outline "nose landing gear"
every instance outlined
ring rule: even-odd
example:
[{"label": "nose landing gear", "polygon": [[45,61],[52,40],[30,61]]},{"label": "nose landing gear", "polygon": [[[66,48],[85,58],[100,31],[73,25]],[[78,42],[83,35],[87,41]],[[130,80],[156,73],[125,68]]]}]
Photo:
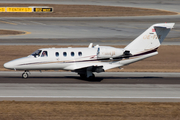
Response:
[{"label": "nose landing gear", "polygon": [[24,78],[25,79],[29,77],[27,76],[29,76],[27,71],[26,70],[23,74],[22,72],[22,78]]}]

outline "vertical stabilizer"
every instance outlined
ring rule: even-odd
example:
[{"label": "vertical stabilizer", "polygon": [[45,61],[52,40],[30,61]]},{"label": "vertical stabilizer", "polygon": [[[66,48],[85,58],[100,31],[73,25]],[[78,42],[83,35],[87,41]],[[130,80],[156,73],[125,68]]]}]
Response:
[{"label": "vertical stabilizer", "polygon": [[169,32],[173,27],[175,23],[158,23],[160,24],[155,24],[153,25],[149,28],[143,33],[139,36],[137,38],[124,48],[125,50],[130,51],[130,53],[134,55],[134,54],[138,54],[144,52],[145,52],[158,48],[161,44]]}]

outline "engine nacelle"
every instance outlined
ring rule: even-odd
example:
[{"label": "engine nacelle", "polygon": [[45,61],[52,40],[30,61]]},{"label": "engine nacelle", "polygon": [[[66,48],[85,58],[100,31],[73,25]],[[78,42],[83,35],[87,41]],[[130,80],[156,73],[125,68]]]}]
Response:
[{"label": "engine nacelle", "polygon": [[99,46],[97,52],[97,57],[98,59],[107,58],[113,58],[118,57],[123,55],[124,51],[124,49],[117,48],[104,46]]}]

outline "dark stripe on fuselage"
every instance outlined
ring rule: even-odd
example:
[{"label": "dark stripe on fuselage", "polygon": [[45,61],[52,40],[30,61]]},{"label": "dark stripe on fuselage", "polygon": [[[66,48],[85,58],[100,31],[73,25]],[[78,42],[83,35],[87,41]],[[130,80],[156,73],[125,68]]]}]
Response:
[{"label": "dark stripe on fuselage", "polygon": [[157,51],[158,48],[156,48],[154,49],[149,51],[143,52],[145,53],[141,53],[134,55],[132,56],[135,57],[148,54],[152,53]]},{"label": "dark stripe on fuselage", "polygon": [[[72,61],[65,61],[51,62],[41,62],[29,63],[17,65],[20,66],[25,65],[38,64],[42,64],[57,63],[69,63],[84,62],[92,62],[95,61],[100,62],[104,61],[102,62],[109,61],[113,61],[111,62],[116,61],[118,61],[124,59],[124,58],[126,59],[128,58],[123,56],[123,58],[121,55],[120,57],[112,58],[114,59],[106,58],[99,59],[89,60],[85,60],[81,61],[83,60],[79,61],[74,60]],[[128,57],[129,60],[129,58],[138,57],[144,55],[146,55],[157,51],[158,48],[155,48],[155,49],[141,53],[133,55]]]}]

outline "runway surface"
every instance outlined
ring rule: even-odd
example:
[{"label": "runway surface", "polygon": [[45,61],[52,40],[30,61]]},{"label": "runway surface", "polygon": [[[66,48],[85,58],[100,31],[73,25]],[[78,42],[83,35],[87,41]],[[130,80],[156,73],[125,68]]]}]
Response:
[{"label": "runway surface", "polygon": [[[96,44],[107,45],[113,45],[117,44],[126,45],[138,36],[153,24],[157,23],[172,22],[176,22],[175,29],[172,30],[163,43],[163,44],[167,44],[174,45],[180,44],[179,37],[180,39],[180,15],[173,15],[169,16],[151,16],[129,17],[96,17],[92,18],[88,17],[74,18],[70,17],[52,18],[0,18],[0,23],[1,29],[19,30],[29,33],[25,35],[7,36],[1,36],[0,41],[1,45],[24,44],[22,45],[28,44],[37,45],[42,44],[40,45],[46,44],[57,45],[66,44],[64,45],[72,44],[76,45],[83,44],[88,44],[92,42]],[[8,3],[12,2],[19,3],[41,3],[64,4],[78,4],[99,5],[122,6],[139,7],[152,8],[168,10],[178,12],[180,12],[179,7],[180,1],[161,1],[157,0],[152,2],[138,0],[134,2],[130,1],[121,1],[115,0],[111,1],[103,0],[98,1],[98,2],[90,0],[84,1],[79,0],[75,2],[71,0],[63,1],[58,1],[54,0],[50,1],[42,0],[35,1],[19,0],[14,1],[10,0],[0,2],[4,2]]]},{"label": "runway surface", "polygon": [[17,100],[24,101],[22,100],[31,101],[90,101],[112,101],[139,102],[143,101],[160,102],[180,102],[180,74],[178,73],[123,73],[108,73],[96,74],[97,78],[93,81],[89,81],[80,79],[79,76],[74,73],[66,72],[45,72],[41,73],[37,72],[32,72],[29,79],[21,79],[21,72],[0,72],[0,100]]},{"label": "runway surface", "polygon": [[[179,73],[108,73],[96,74],[97,78],[93,81],[89,81],[80,79],[79,76],[74,73],[60,73],[54,72],[46,73],[39,73],[35,72],[31,73],[30,78],[26,79],[21,79],[21,72],[0,72],[0,100],[41,101],[112,101],[139,102],[143,101],[158,102],[180,102],[180,77]],[[163,43],[169,45],[180,44],[179,37],[180,39],[180,15],[162,16],[151,16],[129,17],[114,17],[74,18],[4,18],[0,17],[0,29],[5,29],[25,31],[27,34],[23,35],[9,36],[1,36],[0,41],[1,45],[18,45],[20,44],[45,45],[49,44],[53,45],[62,44],[70,45],[88,44],[91,42],[102,45],[127,44],[143,32],[153,24],[157,23],[172,22],[176,22],[175,28],[172,30]],[[152,1],[146,0],[138,0],[134,1],[130,0],[100,0],[96,1],[92,0],[63,0],[59,1],[55,0],[14,0],[8,0],[4,1],[0,1],[2,3],[36,3],[59,4],[76,4],[99,5],[117,6],[136,7],[159,9],[167,10],[176,12],[180,12],[179,6],[180,2],[179,0],[175,0],[171,1],[167,0],[156,0]]]},{"label": "runway surface", "polygon": [[17,44],[46,44],[75,44],[77,45],[82,44],[88,44],[92,42],[96,44],[104,44],[108,45],[121,44],[127,44],[137,37],[149,27],[154,23],[167,22],[176,22],[175,29],[172,30],[163,43],[164,44],[179,44],[180,30],[180,26],[179,22],[180,16],[171,16],[168,20],[164,17],[154,18],[144,17],[140,17],[106,18],[0,18],[5,22],[0,22],[1,28],[2,29],[16,30],[28,32],[29,33],[25,35],[7,36],[1,36],[0,43],[3,45],[10,44],[8,45]]}]

